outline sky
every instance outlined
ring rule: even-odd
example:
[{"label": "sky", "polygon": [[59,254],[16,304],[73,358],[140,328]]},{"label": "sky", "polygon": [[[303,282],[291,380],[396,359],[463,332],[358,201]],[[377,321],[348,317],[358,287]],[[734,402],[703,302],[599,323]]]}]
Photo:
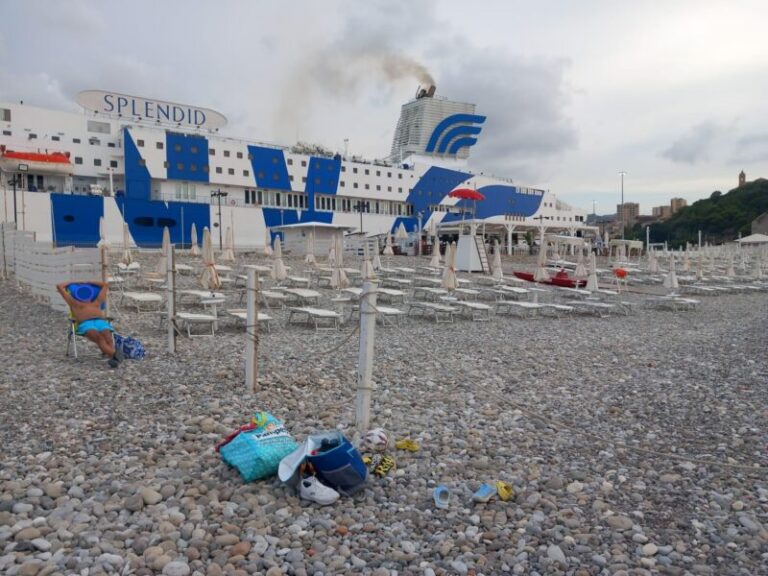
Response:
[{"label": "sky", "polygon": [[616,212],[624,170],[624,201],[639,203],[643,214],[677,196],[691,201],[736,187],[738,171],[745,170],[748,180],[768,175],[768,36],[764,32],[768,3],[761,0],[622,2],[603,0],[539,0],[348,1],[172,0],[122,3],[93,0],[5,0],[0,21],[0,99],[75,111],[74,95],[84,89],[102,89],[214,108],[228,116],[227,135],[289,145],[301,139],[343,152],[346,138],[350,153],[378,159],[388,155],[401,105],[414,96],[418,85],[431,75],[441,96],[474,103],[487,120],[469,161],[473,169],[512,178],[519,184],[551,190],[568,203],[598,214]]}]

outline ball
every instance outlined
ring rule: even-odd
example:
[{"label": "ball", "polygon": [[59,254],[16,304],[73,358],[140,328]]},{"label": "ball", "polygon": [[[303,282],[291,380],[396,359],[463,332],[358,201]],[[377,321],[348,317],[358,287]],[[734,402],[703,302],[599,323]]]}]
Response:
[{"label": "ball", "polygon": [[382,452],[386,450],[388,445],[388,437],[385,431],[381,428],[375,428],[368,431],[363,438],[362,446],[365,450],[375,452]]}]

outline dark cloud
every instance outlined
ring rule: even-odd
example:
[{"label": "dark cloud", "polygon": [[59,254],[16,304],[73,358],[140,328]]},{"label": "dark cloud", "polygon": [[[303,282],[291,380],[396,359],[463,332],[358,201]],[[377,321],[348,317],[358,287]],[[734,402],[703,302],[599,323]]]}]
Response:
[{"label": "dark cloud", "polygon": [[715,140],[722,130],[720,126],[711,122],[705,122],[693,127],[685,134],[679,138],[660,154],[660,156],[676,163],[695,164],[709,159],[709,153]]},{"label": "dark cloud", "polygon": [[768,160],[768,133],[761,133],[748,135],[742,137],[736,141],[732,162],[735,163],[744,163],[763,162]]}]

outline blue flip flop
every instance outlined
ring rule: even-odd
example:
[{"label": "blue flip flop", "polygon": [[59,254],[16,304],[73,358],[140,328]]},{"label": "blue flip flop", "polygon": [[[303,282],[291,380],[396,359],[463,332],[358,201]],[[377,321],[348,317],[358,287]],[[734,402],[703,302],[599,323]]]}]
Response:
[{"label": "blue flip flop", "polygon": [[448,508],[451,494],[448,488],[441,484],[436,487],[433,493],[434,501],[437,508],[443,509]]},{"label": "blue flip flop", "polygon": [[473,495],[473,501],[480,503],[487,503],[491,498],[497,494],[497,490],[495,486],[490,485],[484,482]]}]

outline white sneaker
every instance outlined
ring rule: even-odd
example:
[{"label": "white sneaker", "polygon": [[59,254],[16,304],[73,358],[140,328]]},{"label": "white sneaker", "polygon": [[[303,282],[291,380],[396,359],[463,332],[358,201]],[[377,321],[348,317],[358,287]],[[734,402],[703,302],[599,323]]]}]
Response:
[{"label": "white sneaker", "polygon": [[300,485],[300,497],[304,499],[313,501],[321,505],[330,505],[340,498],[339,493],[329,487],[322,484],[315,475],[301,480]]}]

